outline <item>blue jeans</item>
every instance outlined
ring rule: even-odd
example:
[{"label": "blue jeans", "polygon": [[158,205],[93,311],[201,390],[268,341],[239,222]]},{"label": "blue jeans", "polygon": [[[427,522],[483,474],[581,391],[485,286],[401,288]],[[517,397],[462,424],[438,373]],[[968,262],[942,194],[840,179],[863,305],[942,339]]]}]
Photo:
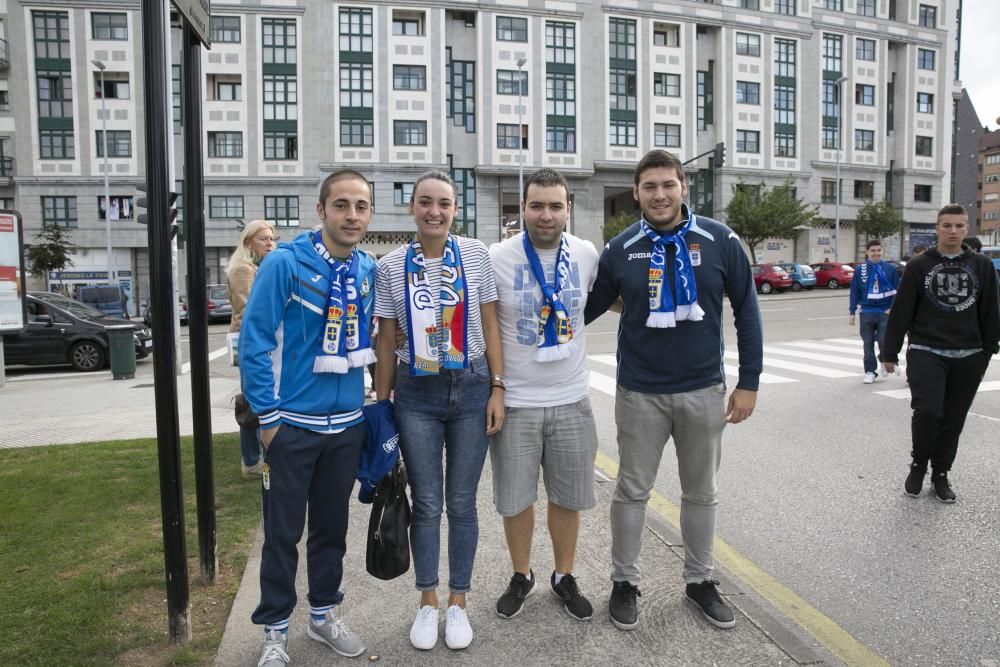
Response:
[{"label": "blue jeans", "polygon": [[[888,319],[888,312],[860,312],[860,333],[863,341],[864,357],[864,373],[876,373],[877,361],[881,361],[884,337]],[[877,341],[879,348],[879,353],[876,358],[874,346]]]},{"label": "blue jeans", "polygon": [[[395,388],[395,415],[400,437],[400,446],[411,486],[412,520],[410,534],[417,590],[423,591],[436,590],[439,582],[440,525],[442,513],[446,502],[448,519],[449,589],[454,593],[468,592],[478,541],[477,491],[488,447],[486,432],[486,405],[490,395],[490,377],[485,357],[470,361],[469,369],[458,371],[445,371],[436,376],[411,377],[407,364],[398,366]],[[446,463],[446,478],[441,466]]]},{"label": "blue jeans", "polygon": [[243,464],[250,467],[258,463],[261,456],[261,446],[260,442],[259,429],[253,429],[240,426],[240,444],[242,460]]}]

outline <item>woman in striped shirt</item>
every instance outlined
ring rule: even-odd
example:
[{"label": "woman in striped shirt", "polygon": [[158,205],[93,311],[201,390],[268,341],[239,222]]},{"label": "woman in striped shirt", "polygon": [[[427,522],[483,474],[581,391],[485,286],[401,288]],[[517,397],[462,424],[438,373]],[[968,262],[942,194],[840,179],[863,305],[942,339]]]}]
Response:
[{"label": "woman in striped shirt", "polygon": [[[478,540],[476,493],[488,446],[488,436],[499,431],[504,417],[501,345],[495,308],[498,295],[487,249],[481,241],[449,234],[456,210],[457,189],[449,174],[430,170],[415,182],[409,208],[416,226],[415,240],[381,258],[377,264],[375,314],[380,319],[377,349],[376,398],[385,400],[395,388],[395,411],[401,450],[408,472],[413,504],[411,539],[416,585],[420,593],[419,610],[410,632],[411,644],[426,651],[437,645],[439,617],[437,593],[441,514],[446,504],[448,517],[449,598],[444,639],[450,649],[464,649],[474,637],[464,609]],[[397,349],[397,328],[408,343]],[[441,468],[446,456],[447,478]]]}]

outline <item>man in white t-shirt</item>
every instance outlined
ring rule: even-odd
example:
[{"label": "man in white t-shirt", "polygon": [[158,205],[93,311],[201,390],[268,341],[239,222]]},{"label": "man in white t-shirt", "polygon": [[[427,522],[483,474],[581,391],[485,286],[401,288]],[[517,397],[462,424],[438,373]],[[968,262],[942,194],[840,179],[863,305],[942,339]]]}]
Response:
[{"label": "man in white t-shirt", "polygon": [[590,402],[583,313],[589,292],[596,278],[599,255],[593,244],[564,232],[571,212],[567,180],[553,169],[541,169],[527,178],[522,202],[523,232],[490,248],[499,297],[498,314],[506,373],[505,400],[506,416],[501,432],[494,436],[490,449],[493,468],[494,502],[502,517],[514,572],[507,590],[497,602],[497,614],[507,619],[517,615],[536,584],[530,561],[539,468],[541,468],[548,497],[548,524],[556,564],[549,581],[553,594],[562,600],[564,610],[576,620],[589,620],[593,616],[592,604],[579,592],[573,569],[581,512],[596,505],[593,469],[598,443]]}]

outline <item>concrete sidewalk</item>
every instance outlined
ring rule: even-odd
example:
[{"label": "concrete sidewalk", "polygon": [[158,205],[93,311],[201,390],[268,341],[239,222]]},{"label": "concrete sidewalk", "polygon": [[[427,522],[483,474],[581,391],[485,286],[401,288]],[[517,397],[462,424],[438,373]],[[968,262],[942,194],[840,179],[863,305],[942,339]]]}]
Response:
[{"label": "concrete sidewalk", "polygon": [[[467,611],[476,636],[470,648],[453,652],[444,645],[442,620],[440,641],[435,649],[424,653],[411,647],[407,635],[418,605],[412,570],[390,583],[377,580],[365,572],[366,532],[370,507],[353,500],[343,586],[342,618],[367,644],[367,651],[352,662],[362,664],[365,660],[396,664],[550,665],[603,664],[638,665],[746,665],[841,664],[812,638],[777,612],[739,580],[717,569],[723,595],[736,608],[737,626],[729,631],[716,629],[686,600],[681,575],[683,554],[679,534],[650,510],[642,551],[643,578],[639,628],[628,633],[617,629],[608,618],[610,554],[609,506],[614,483],[596,471],[598,507],[583,514],[575,572],[582,591],[596,607],[593,621],[578,622],[565,615],[548,586],[553,560],[545,523],[544,498],[538,503],[533,563],[537,584],[522,613],[510,620],[497,617],[494,603],[506,588],[511,572],[501,520],[492,506],[491,470],[488,459],[479,492],[480,540]],[[260,536],[254,546],[217,655],[216,666],[255,666],[262,638],[262,627],[251,625],[250,616],[259,599]],[[297,582],[299,600],[289,629],[289,653],[293,665],[323,665],[348,661],[307,636],[305,545],[302,541]],[[446,544],[442,544],[441,581],[447,582]],[[448,591],[444,582],[438,592],[444,605]],[[442,537],[446,537],[446,518],[442,518]]]}]

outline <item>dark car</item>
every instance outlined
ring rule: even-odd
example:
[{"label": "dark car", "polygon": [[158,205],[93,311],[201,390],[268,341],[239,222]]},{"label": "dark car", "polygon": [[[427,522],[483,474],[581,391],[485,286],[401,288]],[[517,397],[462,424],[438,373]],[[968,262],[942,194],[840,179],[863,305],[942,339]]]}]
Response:
[{"label": "dark car", "polygon": [[78,371],[91,371],[103,369],[109,360],[109,340],[106,327],[113,325],[133,325],[137,358],[143,358],[152,353],[152,338],[149,330],[144,324],[108,317],[101,311],[59,294],[44,292],[30,292],[26,295],[27,325],[21,332],[4,335],[4,351],[7,364],[40,365],[53,365],[70,364]]},{"label": "dark car", "polygon": [[786,289],[792,287],[793,283],[792,279],[784,269],[777,265],[766,263],[756,264],[751,266],[756,288],[761,294],[769,294],[775,291],[782,292]]},{"label": "dark car", "polygon": [[850,286],[854,273],[854,268],[844,263],[838,262],[823,262],[811,264],[815,272],[818,285],[833,289]]},{"label": "dark car", "polygon": [[[177,308],[179,315],[179,320],[182,325],[187,324],[188,320],[187,304],[184,297],[179,297],[177,304]],[[152,326],[152,310],[151,305],[147,302],[142,302],[142,317],[147,326]]]}]

